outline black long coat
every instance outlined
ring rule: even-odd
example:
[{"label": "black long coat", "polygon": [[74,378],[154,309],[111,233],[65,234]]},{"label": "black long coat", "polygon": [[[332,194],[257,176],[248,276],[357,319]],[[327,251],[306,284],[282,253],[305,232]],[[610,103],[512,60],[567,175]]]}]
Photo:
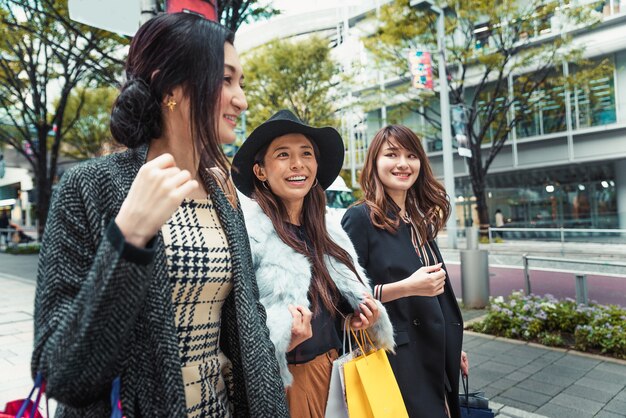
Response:
[{"label": "black long coat", "polygon": [[[445,293],[435,297],[423,297],[417,296],[398,299],[385,304],[394,328],[397,347],[395,356],[390,354],[389,358],[411,418],[445,418],[444,394],[448,399],[452,418],[459,418],[458,391],[463,330],[462,317],[449,278],[445,278]],[[369,210],[366,205],[360,204],[349,209],[342,219],[342,225],[353,242],[361,265],[366,271],[373,285],[392,283],[406,278],[423,266],[413,247],[409,228],[401,221],[398,232],[394,234],[373,226],[369,217]],[[441,254],[434,240],[431,244],[438,258],[442,260]]]},{"label": "black long coat", "polygon": [[[163,240],[159,233],[152,243],[152,250],[138,250],[126,245],[120,232],[112,223],[138,171],[146,160],[147,146],[83,163],[65,173],[53,197],[40,255],[35,304],[35,345],[32,360],[32,374],[41,371],[47,379],[47,394],[59,401],[56,417],[105,418],[111,415],[109,395],[112,379],[121,375],[121,400],[125,417],[185,417],[185,397],[172,302],[172,286],[168,276]],[[284,391],[266,321],[266,312],[261,304],[253,269],[248,239],[241,211],[233,209],[220,189],[210,177],[204,176],[204,181],[213,201],[230,246],[233,278],[233,288],[222,309],[221,346],[233,365],[235,417],[288,417]]]}]

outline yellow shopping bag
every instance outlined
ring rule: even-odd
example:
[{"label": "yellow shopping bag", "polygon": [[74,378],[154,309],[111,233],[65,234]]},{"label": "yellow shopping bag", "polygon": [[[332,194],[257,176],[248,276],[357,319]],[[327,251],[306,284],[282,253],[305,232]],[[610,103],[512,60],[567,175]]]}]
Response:
[{"label": "yellow shopping bag", "polygon": [[[384,350],[375,348],[366,332],[361,332],[359,336],[352,332],[362,353],[366,353],[344,364],[344,370],[349,418],[409,418],[406,410],[400,390],[386,354]],[[371,351],[365,351],[366,339],[370,343]]]}]

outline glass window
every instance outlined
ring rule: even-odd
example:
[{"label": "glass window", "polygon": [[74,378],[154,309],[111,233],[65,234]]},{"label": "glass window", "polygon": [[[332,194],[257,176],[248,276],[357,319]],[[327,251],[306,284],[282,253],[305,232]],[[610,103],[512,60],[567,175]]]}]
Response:
[{"label": "glass window", "polygon": [[572,107],[572,113],[574,121],[573,127],[577,129],[594,126],[599,126],[614,123],[616,122],[615,96],[614,79],[614,71],[615,67],[612,59],[594,60],[591,65],[583,69],[575,65],[571,66],[577,77],[578,83],[573,90]]},{"label": "glass window", "polygon": [[537,88],[532,91],[523,91],[534,83],[532,74],[530,80],[526,76],[517,78],[514,87],[517,95],[522,98],[520,102],[516,107],[517,111],[522,113],[522,119],[516,128],[518,137],[520,138],[553,133],[565,131],[566,127],[565,96],[565,89],[560,74],[556,71],[552,70],[543,82]]}]

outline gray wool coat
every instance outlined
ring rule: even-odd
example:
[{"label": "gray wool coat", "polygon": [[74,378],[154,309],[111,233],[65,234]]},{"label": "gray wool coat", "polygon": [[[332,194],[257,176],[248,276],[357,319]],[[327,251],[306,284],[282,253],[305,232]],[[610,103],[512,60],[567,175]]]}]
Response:
[{"label": "gray wool coat", "polygon": [[[54,195],[43,240],[38,273],[35,306],[35,340],[31,372],[43,371],[49,396],[58,400],[57,417],[109,417],[111,412],[109,396],[113,379],[121,375],[121,400],[125,417],[185,417],[185,398],[172,304],[172,287],[167,275],[164,245],[159,233],[144,251],[128,246],[113,221],[139,169],[146,161],[147,145],[139,148],[82,163],[65,174]],[[235,417],[289,417],[278,366],[266,323],[266,313],[259,301],[258,289],[254,276],[248,239],[240,209],[233,209],[213,179],[208,175],[203,179],[213,200],[230,245],[233,273],[233,288],[222,310],[221,347],[233,364]]]}]

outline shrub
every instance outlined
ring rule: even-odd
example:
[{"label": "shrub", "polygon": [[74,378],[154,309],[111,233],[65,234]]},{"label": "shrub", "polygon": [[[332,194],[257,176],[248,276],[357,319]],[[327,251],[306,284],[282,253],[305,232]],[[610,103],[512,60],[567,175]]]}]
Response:
[{"label": "shrub", "polygon": [[502,297],[492,298],[486,318],[472,327],[475,331],[501,336],[539,342],[545,345],[569,347],[572,339],[571,347],[584,351],[597,351],[620,358],[626,359],[626,309],[613,305],[606,306],[593,303],[588,306],[578,304],[572,299],[558,300],[551,295],[540,296],[534,295],[525,296],[520,292],[514,292],[507,300]]},{"label": "shrub", "polygon": [[20,255],[31,254],[38,254],[40,250],[41,244],[39,243],[31,243],[29,244],[22,244],[15,246],[10,246],[6,247],[5,252],[8,254]]}]

